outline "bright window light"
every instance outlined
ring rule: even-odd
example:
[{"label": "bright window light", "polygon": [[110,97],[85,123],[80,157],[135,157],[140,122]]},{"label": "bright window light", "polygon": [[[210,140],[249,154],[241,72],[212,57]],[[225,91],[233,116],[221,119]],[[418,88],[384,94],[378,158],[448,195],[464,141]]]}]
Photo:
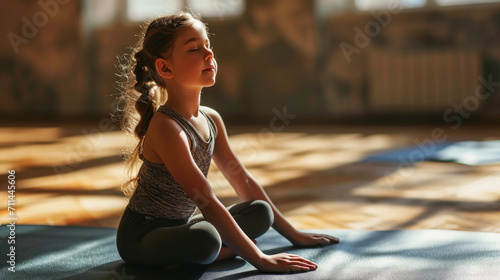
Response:
[{"label": "bright window light", "polygon": [[342,12],[348,9],[350,4],[351,0],[316,0],[315,5],[317,14],[324,16],[330,13],[337,13]]},{"label": "bright window light", "polygon": [[223,19],[225,17],[238,16],[243,14],[245,7],[245,0],[187,0],[187,6],[195,12],[200,14],[204,18],[211,17]]},{"label": "bright window light", "polygon": [[101,1],[97,0],[88,0],[83,2],[85,11],[85,18],[87,22],[88,26],[102,26],[113,23],[119,15],[119,6],[121,3],[116,0]]},{"label": "bright window light", "polygon": [[356,0],[355,3],[357,9],[365,11],[370,10],[378,10],[389,9],[394,6],[398,7],[407,8],[413,8],[422,7],[426,5],[426,0]]},{"label": "bright window light", "polygon": [[183,9],[182,4],[183,0],[149,0],[145,1],[141,0],[127,0],[127,15],[130,20],[135,21],[145,21],[158,16],[161,16],[175,13]]},{"label": "bright window light", "polygon": [[499,0],[436,0],[437,4],[441,5],[442,6],[455,5],[474,4],[487,3],[491,3],[500,2]]}]

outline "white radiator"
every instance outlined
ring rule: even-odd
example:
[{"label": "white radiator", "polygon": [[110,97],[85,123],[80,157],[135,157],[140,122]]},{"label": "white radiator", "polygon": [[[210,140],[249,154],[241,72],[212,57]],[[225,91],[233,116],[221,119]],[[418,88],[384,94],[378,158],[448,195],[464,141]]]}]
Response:
[{"label": "white radiator", "polygon": [[368,56],[369,88],[369,110],[374,113],[435,113],[444,112],[456,103],[462,103],[467,96],[473,95],[478,82],[478,77],[481,73],[481,61],[480,52],[473,50],[436,50],[414,51],[402,51],[372,50]]}]

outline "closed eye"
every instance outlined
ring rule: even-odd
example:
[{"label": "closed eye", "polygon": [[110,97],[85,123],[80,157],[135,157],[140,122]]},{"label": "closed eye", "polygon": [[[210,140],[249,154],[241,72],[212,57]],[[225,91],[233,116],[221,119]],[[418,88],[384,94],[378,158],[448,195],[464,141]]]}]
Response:
[{"label": "closed eye", "polygon": [[[192,49],[188,51],[190,52],[196,52],[200,50],[199,48],[195,48],[197,49]],[[208,49],[213,50],[213,46],[209,46],[211,47],[208,47]]]}]

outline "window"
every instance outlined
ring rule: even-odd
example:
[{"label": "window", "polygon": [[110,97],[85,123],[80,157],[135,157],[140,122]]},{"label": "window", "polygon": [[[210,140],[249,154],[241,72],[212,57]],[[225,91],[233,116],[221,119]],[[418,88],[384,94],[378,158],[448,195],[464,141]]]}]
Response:
[{"label": "window", "polygon": [[150,0],[146,1],[140,0],[127,0],[127,15],[130,20],[135,21],[144,21],[158,16],[175,13],[183,9],[183,1],[177,0]]},{"label": "window", "polygon": [[363,11],[372,10],[376,10],[387,9],[393,6],[407,8],[413,8],[422,7],[426,5],[427,0],[356,0],[355,2],[356,8]]},{"label": "window", "polygon": [[199,14],[204,18],[217,18],[222,19],[225,17],[237,16],[243,14],[245,7],[245,0],[150,0],[146,1],[140,0],[127,0],[127,15],[130,20],[135,21],[143,21],[162,15],[172,14],[185,9],[185,5],[190,9]]},{"label": "window", "polygon": [[456,5],[473,4],[489,3],[500,2],[499,0],[436,0],[436,3],[442,6]]},{"label": "window", "polygon": [[342,12],[346,10],[349,10],[351,3],[349,3],[353,0],[316,0],[315,5],[316,13],[321,16],[323,16],[327,15],[331,13],[337,13]]},{"label": "window", "polygon": [[187,6],[195,12],[200,14],[204,18],[212,17],[222,19],[225,17],[238,16],[243,14],[245,7],[245,0],[187,0]]},{"label": "window", "polygon": [[424,0],[315,0],[316,11],[317,15],[322,16],[333,14],[346,13],[358,11],[384,10],[400,8],[405,9],[417,8],[421,8],[427,6],[430,1]]},{"label": "window", "polygon": [[116,0],[101,1],[97,0],[88,0],[83,2],[84,6],[84,17],[88,27],[101,26],[113,23],[119,16],[119,10],[120,3]]}]

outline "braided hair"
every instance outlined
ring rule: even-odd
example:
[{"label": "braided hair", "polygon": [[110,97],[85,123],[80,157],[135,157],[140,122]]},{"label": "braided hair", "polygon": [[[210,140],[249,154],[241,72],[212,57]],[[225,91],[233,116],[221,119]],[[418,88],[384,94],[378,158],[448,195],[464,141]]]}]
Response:
[{"label": "braided hair", "polygon": [[134,49],[130,60],[126,64],[122,64],[120,76],[123,81],[119,82],[120,92],[119,104],[123,107],[120,117],[121,127],[128,135],[132,135],[135,141],[125,153],[125,157],[128,177],[122,186],[122,192],[127,196],[131,196],[136,187],[139,153],[151,120],[158,107],[166,102],[167,92],[163,81],[155,70],[155,61],[159,58],[169,59],[177,35],[181,30],[197,21],[201,21],[196,15],[186,12],[156,18],[148,23],[142,33],[139,41]]},{"label": "braided hair", "polygon": [[135,103],[134,107],[137,111],[141,117],[139,121],[134,130],[135,135],[140,139],[144,137],[146,133],[150,121],[155,111],[156,104],[155,104],[153,96],[150,96],[153,94],[151,90],[152,88],[151,82],[153,82],[150,72],[148,68],[145,64],[145,51],[141,50],[135,54],[134,57],[136,61],[136,65],[134,69],[134,74],[136,78],[136,82],[134,85],[134,89],[141,94]]}]

